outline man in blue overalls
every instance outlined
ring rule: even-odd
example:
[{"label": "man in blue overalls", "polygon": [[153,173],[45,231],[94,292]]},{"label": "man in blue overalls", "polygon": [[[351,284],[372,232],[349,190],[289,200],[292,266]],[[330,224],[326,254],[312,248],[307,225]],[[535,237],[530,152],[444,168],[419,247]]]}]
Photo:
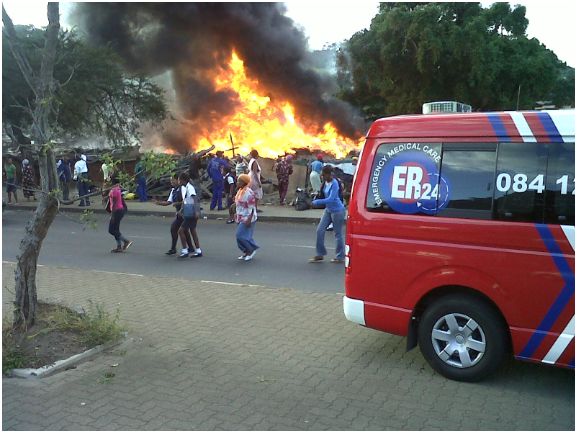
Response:
[{"label": "man in blue overalls", "polygon": [[223,170],[227,168],[228,164],[222,159],[223,151],[216,151],[216,157],[211,160],[207,169],[209,175],[212,181],[212,198],[210,206],[210,210],[214,210],[218,205],[218,210],[223,210],[222,204],[222,200],[224,189],[224,183]]}]

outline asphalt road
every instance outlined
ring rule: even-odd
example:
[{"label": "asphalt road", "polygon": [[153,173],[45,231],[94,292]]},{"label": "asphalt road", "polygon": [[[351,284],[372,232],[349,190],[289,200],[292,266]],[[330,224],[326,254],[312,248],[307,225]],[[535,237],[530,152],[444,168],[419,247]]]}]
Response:
[{"label": "asphalt road", "polygon": [[[343,293],[344,269],[342,265],[329,263],[328,258],[324,263],[310,264],[307,259],[315,254],[315,228],[314,224],[257,223],[255,238],[260,247],[252,262],[241,262],[236,259],[240,253],[236,245],[234,225],[217,220],[203,220],[199,222],[198,232],[204,257],[181,259],[163,254],[170,248],[170,218],[126,215],[121,224],[121,233],[135,242],[125,254],[111,254],[110,249],[116,246],[114,240],[108,233],[108,216],[94,214],[97,224],[96,228],[88,228],[79,223],[80,214],[58,215],[52,225],[42,247],[39,264],[155,276],[166,276],[203,281],[212,281],[228,283],[261,285],[274,288],[293,288],[307,292]],[[3,261],[15,261],[26,223],[32,214],[28,211],[8,210],[3,213]],[[334,253],[334,234],[327,231],[326,244],[329,254]]]}]

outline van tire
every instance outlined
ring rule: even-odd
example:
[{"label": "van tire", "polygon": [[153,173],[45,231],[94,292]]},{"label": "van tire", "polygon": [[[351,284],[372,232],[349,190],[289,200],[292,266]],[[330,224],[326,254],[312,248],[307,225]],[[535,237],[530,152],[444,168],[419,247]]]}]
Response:
[{"label": "van tire", "polygon": [[478,297],[462,294],[451,294],[439,298],[427,307],[420,319],[418,331],[418,340],[420,349],[423,355],[432,368],[443,376],[453,380],[469,382],[479,381],[500,367],[508,350],[508,339],[506,327],[502,318],[492,305]]}]

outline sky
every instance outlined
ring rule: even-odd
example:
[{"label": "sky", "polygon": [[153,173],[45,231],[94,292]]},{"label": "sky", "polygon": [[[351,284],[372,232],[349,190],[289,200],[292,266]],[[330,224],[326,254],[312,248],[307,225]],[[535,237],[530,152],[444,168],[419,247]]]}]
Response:
[{"label": "sky", "polygon": [[[372,0],[336,1],[326,0],[304,1],[290,0],[284,3],[287,7],[287,15],[294,20],[297,25],[302,28],[309,39],[309,46],[312,50],[321,48],[326,44],[343,41],[356,32],[369,27],[372,17],[378,12],[378,2]],[[573,0],[525,0],[509,2],[511,5],[520,4],[526,6],[526,16],[530,22],[527,31],[529,37],[536,37],[548,48],[555,52],[559,59],[573,67],[577,66],[577,2]],[[38,1],[7,0],[2,2],[8,13],[16,24],[32,24],[36,26],[43,26],[47,24],[46,13],[46,2]],[[66,16],[69,4],[61,2],[62,21],[66,25]],[[483,6],[487,7],[494,2],[482,1]]]}]

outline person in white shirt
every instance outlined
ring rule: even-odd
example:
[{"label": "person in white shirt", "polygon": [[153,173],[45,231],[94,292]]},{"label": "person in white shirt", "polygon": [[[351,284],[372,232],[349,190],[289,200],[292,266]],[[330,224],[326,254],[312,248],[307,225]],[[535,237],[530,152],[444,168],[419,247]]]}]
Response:
[{"label": "person in white shirt", "polygon": [[[176,209],[175,218],[171,225],[171,248],[164,254],[168,255],[172,255],[176,254],[176,247],[179,236],[179,230],[183,220],[180,210],[181,210],[182,206],[181,187],[179,183],[179,179],[177,174],[174,174],[171,178],[171,184],[172,188],[166,200],[162,201],[156,200],[156,204],[163,206],[173,205]],[[188,241],[190,235],[189,233],[184,233],[187,234],[187,244],[192,241]]]},{"label": "person in white shirt", "polygon": [[250,178],[250,182],[249,186],[254,192],[256,202],[255,206],[259,214],[262,210],[258,209],[258,203],[263,197],[263,190],[261,182],[261,168],[258,162],[259,152],[254,148],[250,153],[251,159],[249,162],[248,166]]},{"label": "person in white shirt", "polygon": [[[181,186],[182,206],[181,212],[183,221],[179,229],[179,234],[182,245],[182,249],[179,258],[184,258],[189,257],[189,251],[194,251],[190,257],[202,257],[198,236],[196,228],[199,217],[198,205],[196,207],[196,192],[194,187],[190,181],[190,177],[186,172],[179,175],[179,182]],[[189,230],[192,237],[192,241],[185,235]]]},{"label": "person in white shirt", "polygon": [[79,206],[90,206],[90,201],[89,197],[84,197],[89,194],[88,189],[89,191],[88,185],[89,181],[88,176],[87,157],[82,154],[79,159],[75,164],[74,169],[74,180],[77,180],[78,193],[80,200]]},{"label": "person in white shirt", "polygon": [[103,164],[101,166],[101,171],[103,175],[103,179],[105,183],[106,182],[110,181],[110,171],[108,166],[104,161]]}]

